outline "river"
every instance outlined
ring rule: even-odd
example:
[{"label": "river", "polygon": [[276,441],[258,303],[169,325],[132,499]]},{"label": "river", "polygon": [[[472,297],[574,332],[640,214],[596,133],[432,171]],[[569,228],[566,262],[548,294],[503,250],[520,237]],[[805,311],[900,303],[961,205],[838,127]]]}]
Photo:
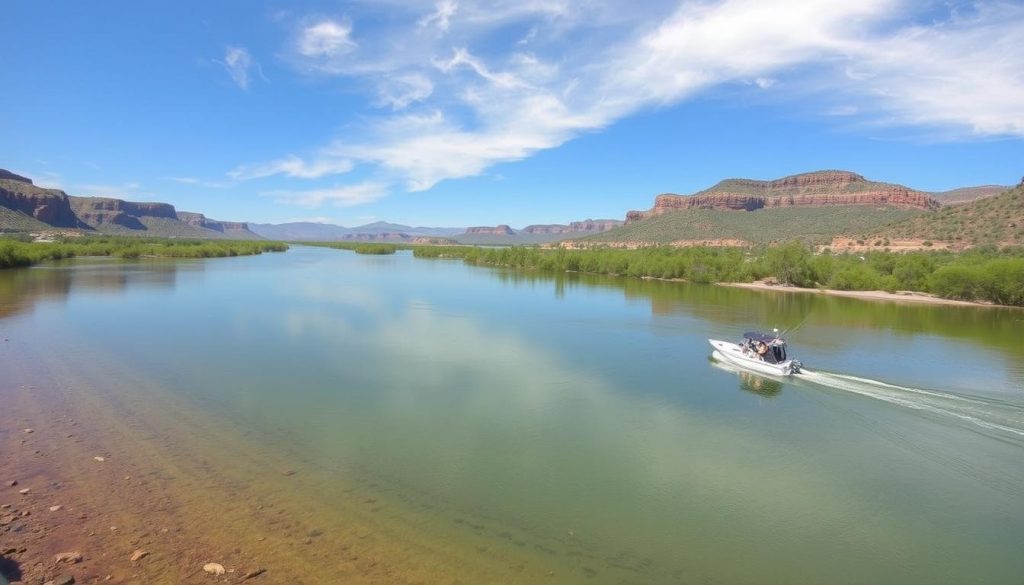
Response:
[{"label": "river", "polygon": [[[272,580],[306,562],[332,568],[342,551],[358,545],[391,573],[353,572],[349,581],[439,582],[676,583],[1020,583],[1024,562],[1024,310],[914,305],[610,277],[524,273],[466,266],[457,260],[415,260],[408,251],[385,257],[297,246],[286,253],[227,259],[129,262],[91,258],[0,272],[0,373],[0,397],[13,401],[31,385],[60,388],[62,402],[86,404],[114,420],[135,421],[117,431],[126,451],[151,449],[151,473],[171,475],[160,461],[176,461],[180,503],[270,501],[294,512],[302,528],[283,529],[278,548],[260,551]],[[736,339],[746,330],[793,327],[789,349],[813,374],[789,381],[763,378],[711,363],[707,338]],[[239,507],[205,532],[261,530],[259,514]],[[77,421],[98,444],[115,442],[79,415]],[[175,449],[209,463],[207,473],[175,459]],[[297,582],[333,582],[319,571],[287,576]],[[286,542],[293,534],[307,545],[298,552]],[[0,415],[0,425],[10,430],[21,425]]]}]

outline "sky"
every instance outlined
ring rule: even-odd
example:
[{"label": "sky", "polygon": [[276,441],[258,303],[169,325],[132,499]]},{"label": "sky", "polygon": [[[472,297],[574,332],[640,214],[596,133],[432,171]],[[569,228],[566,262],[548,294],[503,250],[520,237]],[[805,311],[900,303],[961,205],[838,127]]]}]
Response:
[{"label": "sky", "polygon": [[768,179],[819,169],[847,169],[874,179],[930,191],[985,184],[1016,184],[1024,174],[1024,2],[868,0],[459,0],[83,2],[79,0],[10,0],[0,23],[0,166],[71,194],[164,202],[217,219],[269,223],[316,221],[352,226],[378,221],[437,227],[562,223],[589,218],[623,218],[629,209],[648,209],[659,192],[694,193],[728,177]]}]

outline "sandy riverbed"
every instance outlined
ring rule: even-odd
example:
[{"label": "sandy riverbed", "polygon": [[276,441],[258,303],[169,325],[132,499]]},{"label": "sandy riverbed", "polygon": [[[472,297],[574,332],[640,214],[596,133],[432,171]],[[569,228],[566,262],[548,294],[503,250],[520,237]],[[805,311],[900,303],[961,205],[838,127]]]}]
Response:
[{"label": "sandy riverbed", "polygon": [[[545,566],[517,547],[499,547],[500,539],[484,532],[481,520],[460,518],[439,526],[424,522],[414,508],[424,505],[355,481],[342,481],[304,453],[265,447],[261,429],[238,430],[233,423],[186,407],[167,396],[141,389],[152,383],[123,370],[111,377],[111,364],[100,365],[99,356],[48,356],[26,349],[13,339],[3,345],[5,368],[0,385],[0,572],[14,583],[108,583],[324,583],[511,583],[544,582],[557,574],[564,583],[583,581]],[[217,563],[226,570],[220,577],[203,571],[207,563]],[[61,553],[78,553],[68,561],[58,560]]]}]

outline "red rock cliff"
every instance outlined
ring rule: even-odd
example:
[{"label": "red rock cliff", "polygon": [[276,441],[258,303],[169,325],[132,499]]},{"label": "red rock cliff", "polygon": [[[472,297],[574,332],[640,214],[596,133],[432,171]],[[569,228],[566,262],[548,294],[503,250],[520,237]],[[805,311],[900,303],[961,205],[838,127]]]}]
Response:
[{"label": "red rock cliff", "polygon": [[55,189],[46,189],[34,185],[31,180],[0,168],[0,205],[23,213],[40,221],[56,227],[80,227],[80,223],[71,208],[69,198],[63,191]]},{"label": "red rock cliff", "polygon": [[898,185],[869,181],[857,174],[845,171],[820,171],[786,177],[771,181],[763,181],[744,179],[728,179],[707,190],[688,196],[667,193],[656,196],[654,208],[647,211],[629,211],[626,223],[671,211],[690,209],[717,209],[743,211],[752,211],[765,208],[843,205],[891,206],[900,208],[937,209],[941,204],[929,194]]},{"label": "red rock cliff", "polygon": [[72,208],[79,219],[89,225],[96,226],[103,224],[115,224],[132,229],[145,229],[138,218],[144,216],[177,219],[177,214],[174,206],[166,203],[148,202],[131,202],[118,199],[101,197],[77,197],[71,196],[70,200]]}]

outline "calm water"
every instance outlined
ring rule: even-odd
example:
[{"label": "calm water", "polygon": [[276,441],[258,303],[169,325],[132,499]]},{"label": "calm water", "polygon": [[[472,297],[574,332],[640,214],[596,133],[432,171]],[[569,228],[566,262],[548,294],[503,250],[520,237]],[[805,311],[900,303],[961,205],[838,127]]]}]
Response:
[{"label": "calm water", "polygon": [[[1022,583],[1024,563],[1024,311],[905,305],[613,278],[519,275],[440,260],[417,260],[406,254],[380,258],[301,246],[285,254],[205,261],[123,263],[93,260],[0,273],[0,336],[41,348],[58,348],[73,362],[76,344],[112,356],[159,383],[138,392],[169,392],[242,428],[260,428],[264,442],[307,452],[326,472],[372,484],[408,502],[425,502],[419,523],[492,533],[489,546],[529,547],[537,559],[598,583]],[[790,327],[807,319],[791,339],[791,351],[816,373],[808,380],[776,381],[731,371],[709,362],[708,337],[731,339],[750,328]]]}]

